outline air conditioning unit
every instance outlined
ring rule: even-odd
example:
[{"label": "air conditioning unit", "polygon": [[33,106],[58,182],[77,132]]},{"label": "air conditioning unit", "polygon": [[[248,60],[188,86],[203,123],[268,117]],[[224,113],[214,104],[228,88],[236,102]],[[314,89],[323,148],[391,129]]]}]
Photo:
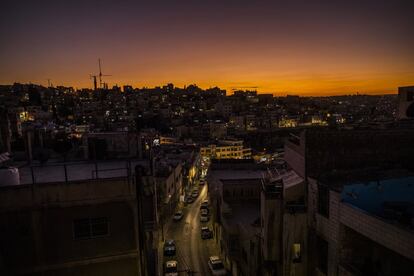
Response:
[{"label": "air conditioning unit", "polygon": [[399,87],[398,104],[398,119],[414,119],[414,86],[408,86],[404,87]]}]

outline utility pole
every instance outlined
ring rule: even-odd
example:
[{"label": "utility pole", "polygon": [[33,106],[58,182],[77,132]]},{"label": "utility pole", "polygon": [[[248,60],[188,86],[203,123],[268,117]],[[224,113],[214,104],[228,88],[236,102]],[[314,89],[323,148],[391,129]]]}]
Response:
[{"label": "utility pole", "polygon": [[139,253],[140,267],[141,275],[148,275],[147,259],[145,259],[147,254],[146,245],[146,238],[144,225],[142,201],[143,197],[143,186],[142,177],[144,174],[144,167],[137,165],[135,168],[136,195],[137,203],[138,223],[139,223],[138,227]]}]

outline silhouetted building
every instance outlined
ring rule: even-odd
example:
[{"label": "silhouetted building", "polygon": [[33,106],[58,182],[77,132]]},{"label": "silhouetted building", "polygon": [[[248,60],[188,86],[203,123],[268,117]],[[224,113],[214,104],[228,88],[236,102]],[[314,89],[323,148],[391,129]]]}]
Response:
[{"label": "silhouetted building", "polygon": [[401,119],[414,119],[414,86],[407,86],[405,87],[399,87],[398,92],[399,96],[398,97],[398,118]]}]

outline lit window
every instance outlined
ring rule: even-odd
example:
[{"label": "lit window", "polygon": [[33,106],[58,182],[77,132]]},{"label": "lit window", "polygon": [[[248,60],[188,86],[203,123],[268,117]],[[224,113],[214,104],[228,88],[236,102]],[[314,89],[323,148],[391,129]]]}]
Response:
[{"label": "lit window", "polygon": [[299,243],[294,243],[292,249],[292,259],[293,263],[300,263],[301,261],[301,244]]}]

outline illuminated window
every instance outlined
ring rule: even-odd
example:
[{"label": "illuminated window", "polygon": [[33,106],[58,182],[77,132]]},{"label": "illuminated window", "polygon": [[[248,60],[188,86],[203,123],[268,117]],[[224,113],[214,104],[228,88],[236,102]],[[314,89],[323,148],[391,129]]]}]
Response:
[{"label": "illuminated window", "polygon": [[300,263],[301,261],[301,244],[299,243],[294,243],[292,247],[292,259],[293,263]]}]

